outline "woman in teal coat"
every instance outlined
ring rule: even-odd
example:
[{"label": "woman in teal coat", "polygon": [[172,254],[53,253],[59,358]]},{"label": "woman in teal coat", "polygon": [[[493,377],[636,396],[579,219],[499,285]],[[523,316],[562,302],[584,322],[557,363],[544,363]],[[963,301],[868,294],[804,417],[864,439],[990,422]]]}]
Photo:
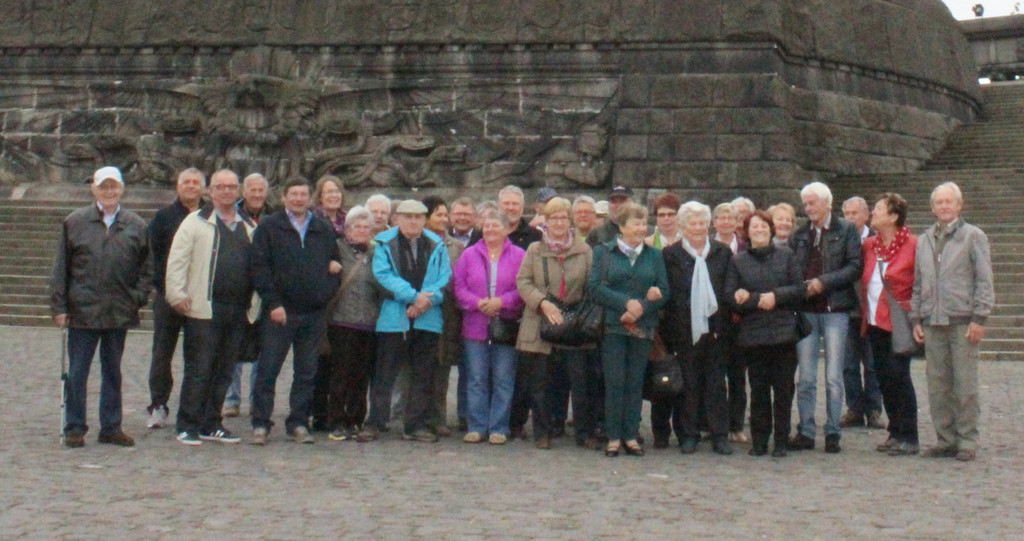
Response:
[{"label": "woman in teal coat", "polygon": [[627,455],[642,456],[645,452],[637,440],[641,416],[643,383],[654,331],[658,324],[658,311],[668,298],[668,281],[661,251],[645,245],[644,240],[647,233],[647,210],[640,205],[626,204],[620,210],[618,221],[621,234],[615,239],[597,247],[588,285],[595,301],[604,308],[605,334],[602,343],[602,360],[605,384],[605,428],[609,441],[605,451],[606,456],[617,457],[624,444]]}]

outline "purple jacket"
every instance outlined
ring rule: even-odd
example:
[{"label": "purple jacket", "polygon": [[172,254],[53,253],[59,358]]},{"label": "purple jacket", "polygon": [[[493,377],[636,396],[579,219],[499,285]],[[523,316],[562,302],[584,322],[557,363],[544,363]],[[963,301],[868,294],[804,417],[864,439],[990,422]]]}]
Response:
[{"label": "purple jacket", "polygon": [[[479,301],[489,296],[488,279],[490,271],[490,263],[486,243],[481,241],[466,248],[456,265],[453,272],[454,292],[459,306],[463,311],[462,337],[475,340],[487,340],[489,318],[476,307]],[[516,276],[525,254],[524,250],[514,245],[507,238],[499,260],[496,285],[496,295],[502,299],[501,317],[505,319],[519,319],[524,306],[516,285]]]}]

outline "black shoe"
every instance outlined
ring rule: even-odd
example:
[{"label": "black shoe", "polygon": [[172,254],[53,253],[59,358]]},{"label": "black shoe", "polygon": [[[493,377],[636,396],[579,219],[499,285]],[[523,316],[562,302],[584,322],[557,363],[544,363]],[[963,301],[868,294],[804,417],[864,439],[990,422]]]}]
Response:
[{"label": "black shoe", "polygon": [[825,453],[836,454],[841,452],[840,441],[840,436],[836,434],[827,435],[825,439]]},{"label": "black shoe", "polygon": [[655,435],[654,438],[653,447],[656,449],[664,449],[669,447],[670,437],[661,435]]},{"label": "black shoe", "polygon": [[784,446],[776,446],[773,450],[771,454],[772,458],[782,458],[787,456],[787,448]]},{"label": "black shoe", "polygon": [[564,437],[566,432],[565,427],[565,422],[554,422],[554,428],[551,429],[550,434],[550,439],[558,439]]},{"label": "black shoe", "polygon": [[798,433],[790,439],[788,449],[796,451],[805,450],[813,450],[815,447],[815,440],[802,434]]},{"label": "black shoe", "polygon": [[748,453],[751,456],[763,456],[767,454],[767,444],[762,444],[754,443]]},{"label": "black shoe", "polygon": [[699,437],[686,437],[680,444],[680,452],[683,454],[693,454],[696,452],[699,441]]},{"label": "black shoe", "polygon": [[712,448],[713,452],[722,455],[729,455],[733,454],[733,450],[727,440],[725,436],[715,436],[712,441]]},{"label": "black shoe", "polygon": [[511,427],[508,436],[508,440],[521,439],[526,439],[526,434],[524,426],[520,425]]}]

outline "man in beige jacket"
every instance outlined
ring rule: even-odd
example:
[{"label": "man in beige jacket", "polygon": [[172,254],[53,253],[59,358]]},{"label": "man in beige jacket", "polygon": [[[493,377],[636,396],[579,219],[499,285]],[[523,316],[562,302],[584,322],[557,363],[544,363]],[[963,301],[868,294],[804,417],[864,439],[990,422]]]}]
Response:
[{"label": "man in beige jacket", "polygon": [[249,246],[253,229],[238,213],[235,206],[239,190],[239,177],[231,170],[220,170],[211,177],[210,188],[212,204],[188,215],[175,234],[168,258],[165,287],[167,303],[186,318],[184,345],[184,373],[177,421],[178,441],[188,446],[199,446],[203,440],[237,444],[241,440],[222,426],[221,407],[243,344],[247,322],[255,321],[260,302],[254,296],[248,273]]}]

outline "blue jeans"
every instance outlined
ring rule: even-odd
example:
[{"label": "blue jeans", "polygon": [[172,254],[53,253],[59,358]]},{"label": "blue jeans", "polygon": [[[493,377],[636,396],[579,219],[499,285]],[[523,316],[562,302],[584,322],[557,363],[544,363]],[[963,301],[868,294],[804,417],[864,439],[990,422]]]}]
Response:
[{"label": "blue jeans", "polygon": [[[876,373],[876,368],[871,346],[867,337],[861,337],[855,325],[859,325],[860,319],[851,322],[844,362],[844,385],[847,409],[862,416],[882,411],[882,393]],[[863,377],[861,371],[863,365]]]},{"label": "blue jeans", "polygon": [[797,343],[797,351],[799,371],[797,389],[797,401],[800,420],[798,427],[799,433],[810,438],[815,438],[816,428],[814,416],[816,402],[818,357],[823,342],[825,353],[826,402],[827,419],[824,429],[826,436],[841,434],[840,421],[843,399],[843,367],[849,327],[849,317],[847,313],[820,313],[806,312],[812,323],[812,332]]},{"label": "blue jeans", "polygon": [[65,434],[84,434],[89,430],[86,421],[86,407],[87,385],[91,364],[98,344],[99,345],[101,369],[100,420],[100,434],[112,434],[121,431],[122,415],[121,378],[120,366],[125,343],[126,329],[108,329],[100,330],[69,328],[67,342],[69,362],[68,371],[68,378],[65,384],[67,397]]},{"label": "blue jeans", "polygon": [[485,341],[464,339],[464,350],[468,372],[467,395],[468,430],[484,434],[498,434],[507,435],[509,431],[509,420],[515,384],[517,363],[517,353],[511,345],[489,344]]},{"label": "blue jeans", "polygon": [[241,406],[241,380],[243,373],[243,367],[248,363],[251,367],[250,373],[249,400],[250,405],[253,403],[254,391],[256,384],[256,378],[258,367],[258,361],[254,360],[251,362],[240,362],[236,363],[233,373],[232,381],[229,387],[225,398],[224,405],[237,406]]},{"label": "blue jeans", "polygon": [[285,326],[274,323],[270,317],[263,318],[261,325],[262,334],[261,353],[257,369],[257,376],[252,407],[252,427],[270,429],[270,421],[274,406],[276,381],[289,350],[293,347],[293,379],[289,399],[290,413],[286,420],[286,429],[289,434],[297,427],[308,427],[313,394],[314,377],[317,369],[319,346],[325,334],[326,326],[323,310],[309,313],[288,312]]}]

